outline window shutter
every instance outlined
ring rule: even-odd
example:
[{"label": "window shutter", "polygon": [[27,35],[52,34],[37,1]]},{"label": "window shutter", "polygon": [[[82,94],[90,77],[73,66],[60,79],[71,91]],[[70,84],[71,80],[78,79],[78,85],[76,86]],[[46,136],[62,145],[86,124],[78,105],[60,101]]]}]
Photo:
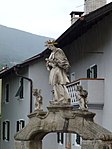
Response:
[{"label": "window shutter", "polygon": [[23,78],[21,78],[20,82],[20,86],[15,96],[16,97],[18,97],[19,96],[21,100],[23,97]]},{"label": "window shutter", "polygon": [[21,128],[24,128],[25,124],[25,121],[24,120],[20,120]]},{"label": "window shutter", "polygon": [[10,139],[10,122],[8,121],[4,121],[3,124],[3,140],[5,140],[9,141]]},{"label": "window shutter", "polygon": [[94,78],[97,78],[97,65],[95,65],[94,67],[93,65],[94,73]]},{"label": "window shutter", "polygon": [[16,125],[16,129],[17,133],[19,130],[19,123],[21,122],[17,121]]},{"label": "window shutter", "polygon": [[20,99],[24,98],[23,97],[23,79],[22,77],[20,83],[21,81],[21,86]]},{"label": "window shutter", "polygon": [[7,123],[3,122],[3,140],[5,140],[5,124]]},{"label": "window shutter", "polygon": [[61,142],[60,141],[60,133],[58,131],[57,136],[57,143]]},{"label": "window shutter", "polygon": [[8,121],[6,121],[7,125],[7,141],[11,140],[10,139],[10,122]]},{"label": "window shutter", "polygon": [[6,102],[9,102],[9,84],[6,84],[6,90],[5,95],[6,93],[6,100],[5,98]]},{"label": "window shutter", "polygon": [[58,131],[57,136],[57,142],[63,144],[64,140],[64,134],[63,133],[59,133]]},{"label": "window shutter", "polygon": [[62,145],[64,141],[64,135],[65,134],[61,133],[61,141]]},{"label": "window shutter", "polygon": [[97,78],[97,65],[95,65],[91,66],[88,70],[87,68],[87,78]]},{"label": "window shutter", "polygon": [[81,145],[80,144],[80,135],[76,134],[76,140],[77,144]]},{"label": "window shutter", "polygon": [[91,78],[90,77],[91,70],[89,69],[87,69],[87,78]]}]

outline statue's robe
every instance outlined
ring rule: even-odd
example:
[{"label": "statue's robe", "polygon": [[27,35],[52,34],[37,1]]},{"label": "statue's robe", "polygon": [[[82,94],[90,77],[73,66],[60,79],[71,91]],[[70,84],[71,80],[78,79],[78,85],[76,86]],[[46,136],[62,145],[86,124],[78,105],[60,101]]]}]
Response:
[{"label": "statue's robe", "polygon": [[49,56],[49,60],[52,60],[53,62],[53,64],[50,71],[49,80],[49,82],[52,86],[53,84],[54,96],[55,100],[62,100],[70,98],[68,94],[68,93],[67,89],[65,85],[70,82],[69,81],[69,80],[66,73],[69,67],[70,66],[68,61],[63,51],[59,48],[56,48],[58,49],[54,52],[51,52],[51,55]]}]

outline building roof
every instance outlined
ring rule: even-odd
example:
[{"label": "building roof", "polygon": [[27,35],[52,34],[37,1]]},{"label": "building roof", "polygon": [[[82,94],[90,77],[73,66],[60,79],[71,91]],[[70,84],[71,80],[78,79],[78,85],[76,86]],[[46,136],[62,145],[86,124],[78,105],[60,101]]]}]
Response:
[{"label": "building roof", "polygon": [[[112,13],[112,2],[108,4],[88,14],[79,18],[76,22],[67,29],[56,41],[57,43],[58,41],[58,46],[62,48],[67,45],[71,43],[78,38],[88,31],[90,28],[98,22],[102,20],[105,17],[111,13]],[[32,57],[21,63],[16,65],[16,67],[23,67],[27,66],[31,63],[35,61],[36,61],[41,58],[50,51],[47,48],[46,50],[39,54]],[[8,73],[12,71],[13,71],[15,66],[13,66],[13,67],[5,71],[1,72],[0,73],[0,78],[1,78]]]},{"label": "building roof", "polygon": [[94,11],[93,11],[86,15],[81,17],[62,34],[56,41],[59,43],[60,47],[63,47],[77,39],[77,38],[81,36],[86,32],[94,25],[106,16],[110,14],[111,12],[112,14],[112,2],[108,4]]}]

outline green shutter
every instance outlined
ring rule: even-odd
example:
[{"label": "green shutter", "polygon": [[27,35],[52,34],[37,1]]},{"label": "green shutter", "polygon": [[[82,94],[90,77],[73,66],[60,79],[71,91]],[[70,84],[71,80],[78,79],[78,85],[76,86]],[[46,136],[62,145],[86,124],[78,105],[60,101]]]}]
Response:
[{"label": "green shutter", "polygon": [[5,98],[6,102],[9,102],[9,84],[6,84],[6,94],[5,92],[6,96],[6,100]]},{"label": "green shutter", "polygon": [[3,140],[5,140],[5,122],[3,122]]},{"label": "green shutter", "polygon": [[89,69],[87,69],[87,78],[91,78],[90,77],[91,70]]},{"label": "green shutter", "polygon": [[57,136],[57,143],[61,142],[60,141],[60,133],[58,131]]},{"label": "green shutter", "polygon": [[16,130],[18,133],[19,129],[19,121],[17,121],[16,126]]},{"label": "green shutter", "polygon": [[64,141],[64,135],[65,134],[61,133],[61,141],[62,145]]},{"label": "green shutter", "polygon": [[16,97],[18,97],[19,96],[21,100],[23,97],[23,78],[21,78],[20,84],[21,84],[15,96]]},{"label": "green shutter", "polygon": [[94,65],[92,69],[94,70],[94,78],[97,78],[97,65],[95,65],[95,67]]},{"label": "green shutter", "polygon": [[7,138],[6,138],[8,142],[10,139],[10,122],[8,121],[6,121],[7,125]]}]

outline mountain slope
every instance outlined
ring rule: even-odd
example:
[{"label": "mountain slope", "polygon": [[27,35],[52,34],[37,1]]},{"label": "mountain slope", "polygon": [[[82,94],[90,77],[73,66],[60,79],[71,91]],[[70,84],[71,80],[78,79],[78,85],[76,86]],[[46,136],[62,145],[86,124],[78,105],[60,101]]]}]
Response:
[{"label": "mountain slope", "polygon": [[34,55],[39,53],[45,49],[44,45],[45,41],[52,38],[37,35],[22,31],[16,29],[10,28],[0,25],[0,67],[1,67],[7,64],[10,67],[30,57],[34,56]]}]

